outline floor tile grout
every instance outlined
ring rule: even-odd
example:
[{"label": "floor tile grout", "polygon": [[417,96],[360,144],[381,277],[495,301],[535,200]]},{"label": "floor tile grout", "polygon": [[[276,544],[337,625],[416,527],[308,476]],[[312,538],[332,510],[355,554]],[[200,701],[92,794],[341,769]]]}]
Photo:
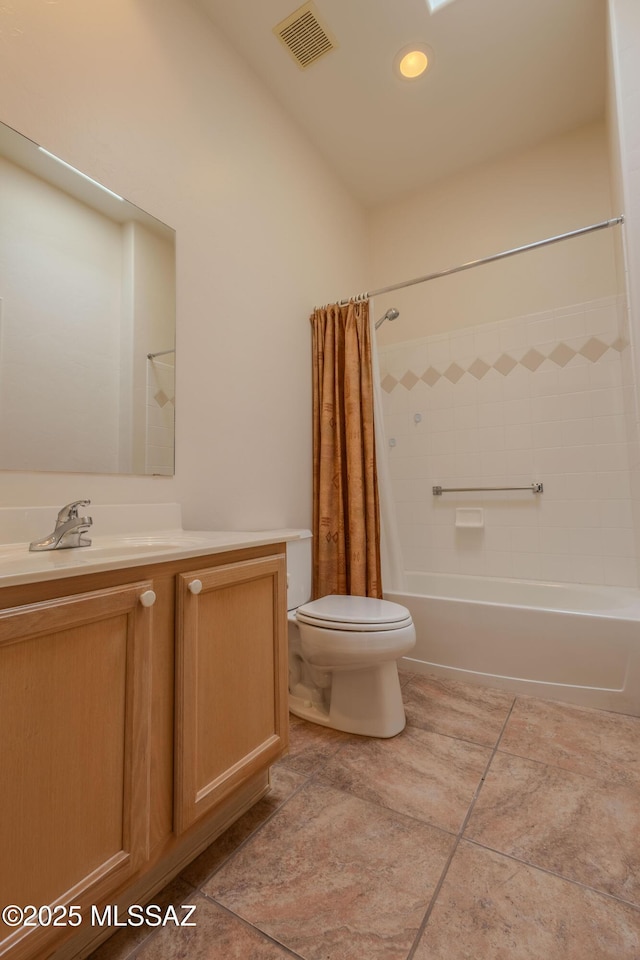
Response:
[{"label": "floor tile grout", "polygon": [[412,960],[419,945],[436,904],[453,860],[464,834],[466,828],[498,747],[500,741],[513,711],[515,704],[516,698],[514,697],[497,739],[475,791],[457,834],[451,851],[435,889],[411,948],[405,960]]},{"label": "floor tile grout", "polygon": [[469,837],[461,839],[477,848],[488,851],[527,867],[586,890],[594,894],[630,908],[640,914],[640,905],[610,893],[604,890],[575,879],[531,861],[513,855]]},{"label": "floor tile grout", "polygon": [[247,920],[239,914],[235,912],[213,897],[199,889],[198,893],[225,913],[239,922],[246,928],[256,933],[267,942],[271,943],[287,953],[287,955],[296,960],[307,960],[305,958],[281,942]]},{"label": "floor tile grout", "polygon": [[[460,681],[448,682],[415,675],[403,678],[403,695],[407,700],[407,728],[459,743],[460,747],[438,745],[435,740],[413,736],[406,739],[397,753],[387,748],[367,747],[362,753],[357,750],[358,740],[369,743],[370,739],[337,735],[331,729],[321,733],[313,724],[292,720],[292,752],[275,764],[274,776],[279,769],[281,780],[275,782],[276,792],[271,794],[273,806],[264,808],[268,813],[260,820],[261,811],[228,836],[216,850],[214,840],[210,862],[222,855],[221,860],[194,884],[181,875],[177,878],[193,887],[195,894],[209,904],[203,915],[204,932],[211,940],[199,940],[211,953],[211,958],[222,957],[227,941],[236,950],[244,943],[250,931],[261,940],[262,946],[255,941],[257,954],[293,960],[306,960],[320,948],[322,957],[331,958],[333,947],[346,957],[359,957],[360,938],[365,936],[383,937],[376,945],[384,951],[385,937],[390,935],[386,927],[377,925],[377,914],[363,914],[372,927],[350,926],[348,907],[340,898],[328,914],[314,911],[316,880],[309,886],[309,873],[299,874],[279,870],[280,855],[273,845],[292,843],[294,850],[300,848],[301,838],[334,842],[334,853],[329,861],[321,852],[318,867],[318,878],[332,879],[333,875],[326,867],[331,862],[333,872],[336,868],[335,847],[334,822],[338,824],[343,801],[335,796],[336,810],[325,823],[326,837],[316,831],[299,833],[302,816],[327,804],[327,795],[319,791],[328,787],[349,798],[370,805],[370,814],[364,813],[364,818],[379,818],[373,807],[395,819],[378,821],[385,824],[382,836],[399,836],[387,830],[403,829],[404,836],[420,838],[420,857],[414,865],[405,848],[404,861],[386,852],[380,862],[387,863],[395,871],[401,863],[400,876],[409,876],[419,864],[422,871],[426,864],[432,864],[422,876],[429,879],[423,893],[432,892],[428,900],[419,895],[415,903],[417,909],[405,913],[405,922],[421,920],[415,934],[411,934],[412,925],[402,928],[402,899],[394,898],[394,887],[377,884],[378,896],[385,896],[388,888],[389,901],[398,912],[397,932],[403,931],[413,938],[408,946],[390,946],[392,956],[397,960],[423,960],[428,956],[454,958],[470,955],[463,947],[453,946],[456,935],[454,930],[450,955],[445,922],[449,923],[451,910],[458,916],[465,902],[478,925],[469,936],[479,936],[481,943],[486,930],[493,930],[502,944],[503,916],[498,912],[497,926],[490,927],[493,908],[491,896],[501,897],[491,886],[488,902],[482,886],[473,885],[474,874],[479,870],[480,878],[503,877],[508,873],[505,860],[522,868],[513,874],[513,883],[521,887],[531,884],[533,889],[550,898],[552,918],[559,915],[561,924],[572,922],[572,917],[561,912],[564,904],[578,904],[578,917],[589,918],[582,923],[586,930],[595,929],[590,911],[598,911],[607,936],[613,939],[606,959],[627,960],[640,956],[640,900],[626,899],[626,895],[635,896],[638,886],[632,879],[640,845],[635,844],[630,860],[621,853],[614,856],[612,867],[609,855],[603,855],[603,844],[624,843],[626,823],[635,823],[628,812],[627,822],[608,810],[618,801],[634,814],[631,795],[607,792],[607,787],[619,787],[634,791],[635,784],[616,780],[607,775],[606,764],[616,776],[624,774],[624,761],[631,759],[630,776],[640,770],[640,766],[629,752],[634,743],[635,727],[611,727],[610,719],[606,721],[606,732],[594,738],[599,750],[588,740],[594,723],[576,707],[481,687],[473,687]],[[588,808],[592,833],[576,835],[570,820],[555,817],[556,794],[548,791],[557,787],[561,799],[566,788],[569,801],[592,789],[589,784],[571,780],[572,773],[600,785],[597,804]],[[542,774],[540,780],[546,793],[550,824],[555,833],[525,818],[528,807],[527,789],[530,782],[537,791],[537,776],[532,766],[527,773],[526,762],[550,768],[548,786]],[[147,955],[168,957],[181,956],[179,941],[155,942],[162,931],[158,929],[153,931],[128,952],[117,952],[121,960],[143,960]],[[284,884],[288,892],[282,926],[261,909],[252,911],[252,900],[237,896],[247,881],[250,893],[270,896],[280,911],[279,884]],[[509,898],[501,900],[502,909],[515,910],[513,924],[532,923],[531,932],[535,933],[536,899],[526,888],[523,894],[524,913],[518,914],[518,901]],[[273,869],[262,876],[273,876],[274,880],[258,886],[245,876],[246,866],[255,856],[263,866],[270,863]],[[297,915],[313,918],[315,912],[317,921],[330,917],[328,928],[320,927],[301,938],[291,925]],[[541,839],[546,842],[546,837],[561,838],[560,856],[548,857],[544,854],[538,859],[551,865],[544,866],[537,862]],[[362,878],[368,874],[365,864],[361,857],[353,874],[359,883],[354,889],[366,900],[369,895]],[[524,844],[514,845],[510,840],[509,830],[524,828],[529,832]],[[230,892],[235,890],[231,908],[215,898],[215,893],[225,897],[225,884]],[[355,829],[356,849],[361,853],[367,850],[366,828],[360,838]],[[417,830],[417,825],[433,832],[433,853],[421,842],[430,835]],[[466,833],[479,802],[474,832],[483,839],[467,838]],[[218,942],[218,909],[231,919],[221,921],[224,934]],[[507,830],[502,829],[502,797],[512,805],[506,808]],[[490,743],[469,738],[469,731],[474,735],[488,731]],[[211,894],[204,891],[216,875],[226,869],[231,872],[210,886]],[[593,880],[605,883],[618,892],[612,893],[593,885]],[[620,940],[619,923],[624,926],[630,940]],[[605,811],[602,831],[594,812]],[[281,818],[276,828],[265,833],[266,827],[277,817]],[[304,797],[287,813],[287,806],[304,792]],[[506,852],[510,849],[534,857],[529,859]],[[549,759],[540,759],[541,746],[549,753]],[[523,762],[509,766],[501,757]],[[563,779],[551,774],[552,768],[567,776]],[[577,855],[571,847],[577,836],[579,843]],[[560,871],[562,868],[575,873],[581,880]],[[268,933],[255,923],[264,923],[272,932]],[[564,957],[564,952],[548,954],[552,958]],[[455,826],[454,830],[439,825],[438,821]],[[306,903],[310,890],[314,890],[312,902]],[[232,919],[237,926],[237,935],[229,924]],[[514,958],[526,955],[516,948]],[[255,849],[247,852],[246,847],[255,842]],[[302,877],[302,889],[297,888],[298,877]],[[512,786],[510,779],[512,772],[517,777]],[[616,746],[621,733],[623,747]],[[600,776],[592,771],[600,769],[605,764]],[[571,707],[563,718],[563,707]],[[205,857],[202,866],[206,871],[208,862]],[[385,788],[385,780],[392,785],[392,789]],[[386,954],[375,952],[382,960]],[[581,769],[571,766],[572,759]],[[408,822],[405,827],[400,827],[400,821]],[[477,956],[491,955],[476,951]],[[565,765],[562,760],[565,755],[569,759]],[[419,791],[432,789],[434,794]],[[596,717],[603,711],[592,711]],[[525,709],[527,701],[534,705]],[[278,940],[273,931],[284,938]],[[238,859],[243,850],[245,859]],[[265,859],[265,850],[272,859]],[[452,845],[449,850],[445,836]],[[613,751],[606,746],[614,743]],[[609,833],[603,833],[607,823]],[[233,909],[243,910],[243,916]],[[237,861],[234,875],[233,860]],[[406,780],[400,776],[405,770]],[[421,902],[425,909],[421,916]],[[440,903],[443,909],[435,911]],[[487,939],[494,935],[486,932]],[[479,748],[477,753],[469,748]],[[488,777],[493,768],[494,776]]]},{"label": "floor tile grout", "polygon": [[523,760],[529,763],[535,764],[561,771],[566,774],[570,774],[587,779],[599,784],[605,784],[631,790],[640,790],[640,776],[636,782],[629,783],[623,780],[612,780],[610,775],[598,775],[575,769],[560,762],[549,759],[540,759],[536,757],[530,757],[524,752],[519,752],[502,748],[495,751],[503,756],[507,756]]},{"label": "floor tile grout", "polygon": [[[305,777],[304,781],[297,786],[281,803],[277,804],[269,815],[263,820],[252,830],[248,833],[246,837],[235,846],[194,888],[197,892],[201,892],[204,896],[203,886],[211,880],[230,860],[234,859],[247,844],[253,841],[266,825],[308,784],[311,778]],[[185,869],[185,871],[189,869],[190,863]],[[182,873],[177,876],[182,878]],[[192,863],[199,858],[196,857]],[[229,829],[233,829],[233,825]],[[212,843],[216,843],[215,839]]]}]

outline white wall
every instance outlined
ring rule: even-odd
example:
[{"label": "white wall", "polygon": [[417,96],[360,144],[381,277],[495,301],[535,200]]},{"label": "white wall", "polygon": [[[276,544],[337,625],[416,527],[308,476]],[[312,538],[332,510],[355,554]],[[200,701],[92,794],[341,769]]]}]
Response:
[{"label": "white wall", "polygon": [[[378,208],[371,215],[371,275],[367,289],[374,289],[455,266],[604,220],[618,213],[612,207],[609,179],[608,144],[604,123],[593,123],[533,148],[478,165],[399,202]],[[613,230],[606,230],[401,290],[377,299],[376,310],[380,315],[392,304],[402,311],[402,319],[381,328],[378,342],[386,344],[480,323],[490,322],[607,296],[616,291]]]},{"label": "white wall", "polygon": [[363,287],[366,249],[365,217],[276,104],[266,94],[202,13],[183,0],[111,0],[107,5],[71,0],[59,5],[25,0],[0,10],[3,53],[0,62],[0,118],[177,230],[176,474],[174,479],[0,472],[0,496],[4,505],[56,504],[85,495],[97,502],[182,501],[186,525],[223,528],[309,525],[311,513],[311,412],[309,315],[315,303],[335,299]]}]

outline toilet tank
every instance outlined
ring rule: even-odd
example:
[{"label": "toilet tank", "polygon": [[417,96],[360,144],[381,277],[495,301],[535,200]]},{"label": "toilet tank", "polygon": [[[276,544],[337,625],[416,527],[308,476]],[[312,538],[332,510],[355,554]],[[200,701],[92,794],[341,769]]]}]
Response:
[{"label": "toilet tank", "polygon": [[299,539],[288,541],[286,545],[287,563],[287,610],[292,610],[305,603],[311,599],[312,583],[312,536],[311,531],[303,531]]}]

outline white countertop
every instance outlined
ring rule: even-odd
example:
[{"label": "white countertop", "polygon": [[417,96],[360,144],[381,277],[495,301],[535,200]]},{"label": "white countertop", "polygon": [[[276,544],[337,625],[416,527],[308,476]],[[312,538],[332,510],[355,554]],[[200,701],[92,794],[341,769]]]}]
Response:
[{"label": "white countertop", "polygon": [[176,529],[172,530],[145,532],[139,534],[93,537],[91,546],[30,552],[27,543],[0,544],[0,586],[9,586],[138,566],[147,564],[201,556],[297,539],[306,533],[302,530],[290,529],[259,531],[192,531]]}]

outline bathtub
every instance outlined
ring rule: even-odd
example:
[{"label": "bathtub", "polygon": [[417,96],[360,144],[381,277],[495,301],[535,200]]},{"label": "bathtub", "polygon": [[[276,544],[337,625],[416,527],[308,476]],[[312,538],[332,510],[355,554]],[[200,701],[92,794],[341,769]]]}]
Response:
[{"label": "bathtub", "polygon": [[400,667],[418,673],[443,676],[536,696],[640,716],[640,591],[625,588],[588,586],[455,575],[406,573],[407,592],[385,592],[385,598],[409,608],[416,628],[417,642],[410,656],[402,658]]}]

